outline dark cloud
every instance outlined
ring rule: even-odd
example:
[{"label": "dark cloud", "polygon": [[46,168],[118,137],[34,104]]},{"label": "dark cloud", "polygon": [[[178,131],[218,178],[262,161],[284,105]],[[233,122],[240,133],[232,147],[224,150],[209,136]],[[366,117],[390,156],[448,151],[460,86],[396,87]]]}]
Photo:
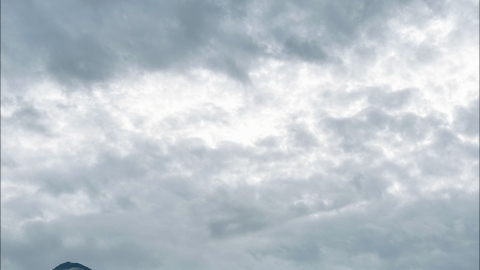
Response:
[{"label": "dark cloud", "polygon": [[[73,0],[49,3],[23,0],[5,2],[2,9],[2,73],[5,78],[16,78],[44,74],[68,85],[101,82],[134,68],[151,70],[180,69],[196,67],[205,67],[228,75],[242,82],[249,82],[249,69],[260,58],[283,58],[286,54],[304,61],[321,63],[334,58],[332,49],[354,40],[362,27],[367,27],[380,21],[397,2],[365,1],[352,3],[343,1],[337,3],[312,1],[276,2],[227,1],[222,3],[210,1],[173,1],[168,2],[138,1],[133,4],[125,1],[81,1]],[[282,48],[279,52],[272,52],[267,48],[272,45]]]},{"label": "dark cloud", "polygon": [[454,125],[457,130],[468,136],[478,136],[479,128],[479,110],[480,112],[479,105],[479,100],[478,99],[471,101],[469,105],[465,107],[461,107],[457,108],[455,115]]}]

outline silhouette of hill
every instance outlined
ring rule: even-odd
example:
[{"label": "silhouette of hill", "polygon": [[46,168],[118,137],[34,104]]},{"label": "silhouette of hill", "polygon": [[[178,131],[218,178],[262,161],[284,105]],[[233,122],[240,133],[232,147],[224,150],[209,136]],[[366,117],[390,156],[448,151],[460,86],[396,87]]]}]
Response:
[{"label": "silhouette of hill", "polygon": [[81,264],[77,263],[66,262],[64,263],[63,263],[54,268],[53,270],[93,270]]}]

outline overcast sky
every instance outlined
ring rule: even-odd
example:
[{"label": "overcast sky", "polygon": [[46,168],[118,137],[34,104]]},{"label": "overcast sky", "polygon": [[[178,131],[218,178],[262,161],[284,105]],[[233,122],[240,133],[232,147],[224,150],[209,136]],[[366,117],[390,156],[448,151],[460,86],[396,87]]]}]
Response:
[{"label": "overcast sky", "polygon": [[226,269],[276,270],[417,269],[479,269],[479,0],[290,0],[233,0],[217,1],[169,0],[72,0],[52,1],[30,0],[1,0],[1,268],[7,270],[51,269],[66,261],[79,262],[95,270]]}]

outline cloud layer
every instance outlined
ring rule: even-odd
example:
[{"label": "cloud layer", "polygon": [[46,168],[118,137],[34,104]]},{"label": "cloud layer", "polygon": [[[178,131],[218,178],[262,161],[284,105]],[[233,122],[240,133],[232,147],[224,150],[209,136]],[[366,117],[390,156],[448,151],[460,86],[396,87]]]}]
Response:
[{"label": "cloud layer", "polygon": [[479,268],[479,154],[478,1],[135,1],[65,1],[48,3],[22,0],[2,2],[2,149],[2,268],[15,270],[50,269],[64,261],[78,261],[93,269],[472,269]]}]

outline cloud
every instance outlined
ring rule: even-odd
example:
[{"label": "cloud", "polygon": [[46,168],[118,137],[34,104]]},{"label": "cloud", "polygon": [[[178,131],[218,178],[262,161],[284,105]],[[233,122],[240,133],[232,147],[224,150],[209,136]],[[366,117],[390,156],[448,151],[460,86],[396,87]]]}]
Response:
[{"label": "cloud", "polygon": [[230,2],[74,1],[51,3],[24,0],[2,4],[2,266],[15,270],[39,268],[50,269],[64,261],[77,261],[93,269],[376,269],[478,269],[478,147],[478,3],[470,1],[358,1],[234,1]]},{"label": "cloud", "polygon": [[335,50],[355,41],[363,30],[385,19],[390,10],[402,2],[385,3],[378,1],[362,1],[354,4],[344,1],[338,3],[310,1],[278,3],[274,1],[255,2],[249,1],[230,1],[219,3],[208,1],[199,2],[193,1],[162,2],[140,1],[133,4],[125,1],[64,1],[60,3],[48,3],[25,0],[5,3],[2,13],[2,22],[5,26],[2,35],[7,42],[2,42],[2,72],[6,78],[15,78],[27,76],[45,75],[67,84],[89,84],[108,80],[131,69],[150,70],[181,69],[196,67],[208,68],[228,75],[242,82],[250,80],[248,74],[259,59],[293,57],[305,61],[323,62],[336,59]]},{"label": "cloud", "polygon": [[478,99],[470,102],[469,106],[461,107],[457,108],[455,115],[456,115],[454,124],[457,130],[461,131],[463,134],[471,136],[478,136],[479,128],[479,121],[477,121],[479,117],[478,113],[479,109],[479,104]]}]

